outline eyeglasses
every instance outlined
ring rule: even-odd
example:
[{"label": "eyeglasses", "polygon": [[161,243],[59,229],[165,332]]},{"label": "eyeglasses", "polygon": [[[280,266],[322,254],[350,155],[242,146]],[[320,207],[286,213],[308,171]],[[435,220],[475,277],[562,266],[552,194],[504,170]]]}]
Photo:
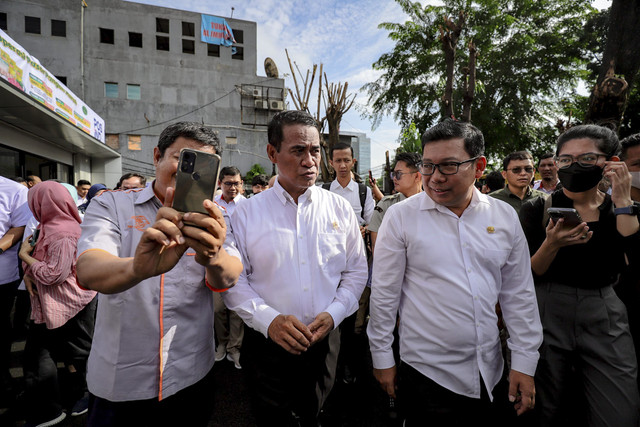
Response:
[{"label": "eyeglasses", "polygon": [[392,180],[393,179],[399,180],[405,175],[410,175],[416,172],[405,172],[397,171],[393,171],[389,173]]},{"label": "eyeglasses", "polygon": [[242,184],[242,182],[223,182],[223,186],[224,185],[227,187],[240,187]]},{"label": "eyeglasses", "polygon": [[478,157],[473,158],[459,162],[452,162],[454,161],[439,163],[441,164],[429,163],[423,163],[419,164],[419,170],[422,175],[429,176],[433,174],[437,168],[442,175],[452,175],[457,174],[459,169],[460,165],[471,162],[475,161]]},{"label": "eyeglasses", "polygon": [[560,155],[555,157],[555,161],[559,169],[570,167],[575,161],[582,166],[585,167],[593,166],[597,164],[600,157],[607,157],[607,155],[598,153],[586,153],[573,157],[575,156],[570,155]]},{"label": "eyeglasses", "polygon": [[515,174],[520,174],[523,170],[527,173],[529,174],[534,172],[534,168],[530,166],[526,166],[528,167],[516,167],[506,170],[512,172]]}]

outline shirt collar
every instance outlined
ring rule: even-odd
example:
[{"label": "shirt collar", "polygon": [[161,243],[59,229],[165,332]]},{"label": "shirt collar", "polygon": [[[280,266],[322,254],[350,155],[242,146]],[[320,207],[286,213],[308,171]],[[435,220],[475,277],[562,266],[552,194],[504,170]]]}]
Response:
[{"label": "shirt collar", "polygon": [[139,192],[139,196],[136,199],[134,203],[136,205],[145,203],[155,198],[160,207],[163,203],[157,198],[154,192],[153,187],[155,179],[151,184],[147,186]]},{"label": "shirt collar", "polygon": [[[420,205],[420,210],[425,210],[436,209],[440,211],[446,211],[451,212],[448,208],[444,206],[437,203],[430,198],[426,191],[422,191],[416,195],[411,197],[422,197]],[[490,204],[489,200],[487,195],[482,193],[474,186],[471,201],[469,205],[465,210],[465,211],[473,208],[481,203]]]},{"label": "shirt collar", "polygon": [[358,185],[352,178],[349,183],[346,187],[342,187],[341,185],[336,178],[331,184],[330,189],[330,191],[333,191],[339,188],[344,189],[351,191],[358,191]]},{"label": "shirt collar", "polygon": [[[279,184],[278,178],[275,179],[274,185],[269,191],[273,190],[274,193],[283,205],[286,205],[287,202],[292,202],[290,203],[296,204],[293,199],[291,195]],[[307,200],[312,201],[314,192],[320,190],[325,191],[312,185],[300,196],[299,200],[300,202],[300,198],[304,198]]]}]

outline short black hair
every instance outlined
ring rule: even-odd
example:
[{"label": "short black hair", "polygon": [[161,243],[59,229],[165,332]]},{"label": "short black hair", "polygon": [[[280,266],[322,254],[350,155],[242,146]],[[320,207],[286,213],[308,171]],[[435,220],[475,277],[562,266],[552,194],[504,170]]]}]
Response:
[{"label": "short black hair", "polygon": [[26,180],[23,178],[19,176],[15,176],[17,177],[12,178],[12,180],[18,183],[26,183]]},{"label": "short black hair", "polygon": [[90,181],[82,179],[78,181],[77,184],[78,188],[80,186],[87,185],[91,186],[91,185]]},{"label": "short black hair", "polygon": [[421,157],[418,153],[410,152],[402,152],[397,154],[395,158],[394,168],[400,160],[405,163],[409,167],[417,171],[418,165],[421,161]]},{"label": "short black hair", "polygon": [[330,150],[329,157],[332,161],[333,159],[333,155],[334,151],[339,150],[351,149],[350,150],[352,159],[354,155],[353,147],[349,144],[342,142],[338,142],[332,146]]},{"label": "short black hair", "polygon": [[256,175],[253,177],[251,185],[253,186],[258,185],[264,186],[268,186],[269,182],[269,177],[263,174],[258,174],[260,175]]},{"label": "short black hair", "polygon": [[497,171],[492,171],[486,175],[485,182],[490,191],[494,191],[499,190],[504,188],[505,184],[505,180],[501,173]]},{"label": "short black hair", "polygon": [[159,149],[161,156],[164,156],[165,151],[180,137],[196,141],[204,145],[214,147],[216,154],[221,155],[222,151],[222,147],[216,134],[213,130],[197,122],[179,122],[166,127],[160,135],[157,147]]},{"label": "short black hair", "polygon": [[268,128],[268,143],[275,147],[276,151],[280,151],[282,141],[284,137],[283,132],[283,128],[287,125],[300,124],[316,128],[317,130],[317,122],[309,113],[297,110],[286,110],[276,114],[269,123]]},{"label": "short black hair", "polygon": [[609,129],[608,128],[591,124],[585,125],[578,125],[570,128],[558,137],[557,143],[556,156],[559,154],[563,146],[567,141],[577,139],[590,139],[594,141],[597,148],[607,155],[608,158],[618,155],[620,152],[621,147],[616,133]]},{"label": "short black hair", "polygon": [[626,160],[628,149],[638,145],[640,145],[640,133],[636,133],[638,134],[631,135],[627,137],[620,141],[621,147],[621,152],[620,156],[622,160]]},{"label": "short black hair", "polygon": [[503,169],[504,171],[508,170],[508,167],[511,161],[516,160],[531,160],[533,165],[533,156],[529,152],[525,150],[520,150],[522,151],[518,151],[510,153],[503,159]]},{"label": "short black hair", "polygon": [[220,181],[221,180],[226,176],[232,176],[241,175],[240,171],[237,167],[233,166],[225,166],[225,167],[221,169],[219,177]]},{"label": "short black hair", "polygon": [[122,175],[121,178],[120,178],[116,188],[118,189],[121,188],[123,181],[133,177],[137,177],[139,178],[142,185],[145,186],[146,184],[146,177],[138,173],[132,172]]},{"label": "short black hair", "polygon": [[538,162],[538,168],[540,164],[541,162],[541,161],[549,158],[553,158],[554,157],[554,153],[550,152],[545,152],[547,153],[542,154],[539,159]]},{"label": "short black hair", "polygon": [[470,157],[478,157],[484,155],[484,138],[482,133],[478,128],[467,122],[463,122],[451,119],[445,119],[445,120],[426,130],[422,136],[422,147],[423,153],[425,145],[431,142],[456,139],[461,138],[464,140],[464,146],[465,150]]}]

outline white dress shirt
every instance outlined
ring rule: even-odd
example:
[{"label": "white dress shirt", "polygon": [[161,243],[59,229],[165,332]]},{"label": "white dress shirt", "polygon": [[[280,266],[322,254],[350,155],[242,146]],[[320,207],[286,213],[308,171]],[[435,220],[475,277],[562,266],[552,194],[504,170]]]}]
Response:
[{"label": "white dress shirt", "polygon": [[241,203],[247,200],[243,195],[239,194],[232,200],[228,203],[223,197],[222,193],[214,197],[214,201],[220,206],[225,208],[228,215],[231,216],[231,215],[239,203]]},{"label": "white dress shirt", "polygon": [[478,399],[481,393],[480,374],[491,397],[491,391],[501,378],[503,366],[495,306],[500,302],[505,323],[510,334],[508,345],[511,350],[511,369],[534,376],[539,355],[537,350],[542,342],[542,331],[531,271],[527,243],[515,210],[504,202],[487,196],[474,189],[471,202],[460,218],[445,207],[436,203],[424,192],[390,207],[386,214],[378,235],[374,260],[370,311],[371,315],[368,330],[374,368],[383,369],[395,366],[391,347],[396,316],[399,308],[400,355],[402,360],[440,385],[458,394]]},{"label": "white dress shirt", "polygon": [[312,186],[298,198],[298,205],[277,181],[273,188],[258,194],[239,205],[231,217],[231,225],[245,267],[236,285],[222,295],[226,306],[237,313],[248,325],[268,337],[268,327],[278,314],[293,315],[306,325],[310,324],[320,312],[327,312],[332,316],[335,327],[358,308],[358,301],[367,280],[368,273],[364,247],[355,214],[346,200],[319,187]]},{"label": "white dress shirt", "polygon": [[370,188],[366,186],[366,193],[364,209],[364,214],[362,214],[362,207],[360,201],[359,188],[359,184],[352,179],[346,187],[342,187],[337,179],[332,182],[329,190],[347,199],[351,205],[360,225],[367,225],[371,220],[375,205]]}]

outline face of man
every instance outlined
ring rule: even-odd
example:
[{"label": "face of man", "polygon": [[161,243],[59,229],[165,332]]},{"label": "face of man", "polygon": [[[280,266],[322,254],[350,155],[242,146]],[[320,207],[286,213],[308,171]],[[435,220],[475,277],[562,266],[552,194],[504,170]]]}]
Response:
[{"label": "face of man", "polygon": [[350,148],[344,148],[346,149],[334,150],[330,163],[336,172],[336,175],[339,180],[351,179],[351,171],[353,167],[355,159],[352,156]]},{"label": "face of man", "polygon": [[403,161],[398,161],[394,169],[394,176],[393,181],[396,192],[402,193],[406,196],[411,193],[415,192],[415,189],[420,178],[419,172],[415,170],[415,167],[410,167]]},{"label": "face of man", "polygon": [[640,201],[640,145],[636,145],[627,149],[626,153],[626,157],[624,161],[632,175],[631,189],[631,193],[632,199],[636,201]]},{"label": "face of man", "polygon": [[264,186],[259,184],[257,184],[252,186],[252,190],[253,194],[257,194],[269,188],[269,185]]},{"label": "face of man", "polygon": [[144,186],[141,181],[140,177],[134,176],[127,179],[123,180],[121,184],[121,188],[122,190],[126,190],[138,188],[144,188]]},{"label": "face of man", "polygon": [[215,149],[211,146],[201,144],[200,142],[182,137],[178,137],[165,151],[162,156],[158,147],[154,147],[154,163],[156,171],[156,178],[153,185],[154,192],[159,199],[164,202],[167,187],[175,187],[175,183],[179,160],[180,152],[183,148],[190,148],[211,153],[215,153]]},{"label": "face of man", "polygon": [[77,192],[78,198],[83,199],[85,198],[91,186],[89,185],[80,185],[75,188],[77,188]]},{"label": "face of man", "polygon": [[[458,169],[458,173],[453,175],[443,175],[437,167],[432,175],[422,177],[424,191],[437,203],[447,207],[459,217],[469,204],[472,198],[475,180],[481,177],[486,164],[486,158],[480,157],[471,162],[461,164]],[[464,148],[464,139],[458,139],[434,141],[426,144],[423,151],[423,163],[441,164],[451,162],[462,162],[471,158]]]},{"label": "face of man", "polygon": [[283,138],[279,152],[272,144],[267,144],[267,153],[271,161],[278,165],[278,182],[295,200],[309,188],[315,184],[319,168],[320,158],[320,147],[319,136],[317,128],[300,124],[292,124],[283,126]]},{"label": "face of man", "polygon": [[229,202],[235,198],[240,193],[243,183],[242,177],[239,174],[235,175],[224,175],[220,181],[220,185],[222,190],[222,194],[225,201]]},{"label": "face of man", "polygon": [[542,180],[550,182],[554,184],[557,182],[557,167],[555,163],[553,158],[547,158],[540,161],[539,168],[539,172]]},{"label": "face of man", "polygon": [[521,190],[526,187],[531,183],[535,170],[532,162],[529,158],[525,160],[511,160],[508,165],[506,171],[502,171],[502,174],[508,183],[511,190]]}]

